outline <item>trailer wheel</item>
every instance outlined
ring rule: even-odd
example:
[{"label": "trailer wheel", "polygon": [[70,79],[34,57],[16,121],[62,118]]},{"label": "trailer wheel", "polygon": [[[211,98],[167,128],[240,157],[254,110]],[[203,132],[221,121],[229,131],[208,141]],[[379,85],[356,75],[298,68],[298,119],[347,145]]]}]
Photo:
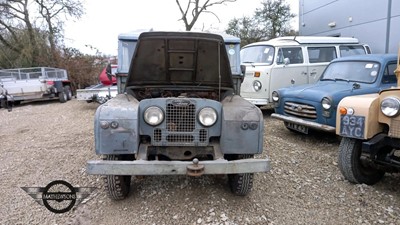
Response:
[{"label": "trailer wheel", "polygon": [[67,100],[67,95],[65,91],[64,90],[58,93],[59,100],[61,103],[65,103]]},{"label": "trailer wheel", "polygon": [[67,96],[67,100],[71,100],[72,98],[72,92],[71,87],[67,85],[68,86],[64,86],[64,92],[65,92]]},{"label": "trailer wheel", "polygon": [[[254,174],[252,173],[244,173],[240,174],[228,174],[228,182],[232,193],[239,196],[244,196],[248,194],[251,190],[253,185],[253,180]],[[249,155],[243,154],[241,155],[229,155],[225,157],[229,160],[253,158],[253,155]]]},{"label": "trailer wheel", "polygon": [[363,164],[360,158],[361,154],[361,147],[362,141],[357,139],[343,137],[340,143],[339,149],[338,160],[338,165],[340,170],[343,175],[349,182],[356,183],[364,183],[368,185],[372,185],[376,183],[381,180],[385,172],[369,166]]},{"label": "trailer wheel", "polygon": [[[117,175],[108,175],[104,177],[104,183],[105,189],[109,198],[113,200],[121,200],[125,199],[128,195],[130,190],[131,178],[131,176]],[[120,158],[116,155],[107,155],[104,160],[120,160]]]}]

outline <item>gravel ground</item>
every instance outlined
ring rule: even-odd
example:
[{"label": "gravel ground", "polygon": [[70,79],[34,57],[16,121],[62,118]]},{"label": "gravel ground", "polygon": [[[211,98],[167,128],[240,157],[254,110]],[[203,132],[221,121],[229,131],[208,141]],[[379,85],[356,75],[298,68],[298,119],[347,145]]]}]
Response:
[{"label": "gravel ground", "polygon": [[[351,184],[342,178],[337,165],[337,153],[339,142],[335,136],[322,133],[315,133],[307,136],[293,133],[285,129],[280,121],[270,118],[271,111],[264,111],[265,127],[265,151],[261,157],[270,156],[273,169],[268,173],[256,173],[253,190],[247,197],[238,197],[231,194],[227,185],[227,178],[223,176],[205,176],[198,178],[179,176],[150,176],[133,179],[131,193],[127,199],[122,201],[112,201],[108,199],[102,187],[103,181],[99,176],[88,176],[85,171],[86,160],[99,158],[94,153],[93,120],[97,105],[73,100],[63,104],[56,101],[23,104],[12,111],[0,110],[0,167],[1,173],[0,224],[239,224],[400,224],[400,195],[399,186],[400,176],[388,174],[381,182],[373,186]],[[33,200],[21,187],[45,187],[52,180],[66,180],[75,187],[97,187],[88,200],[74,208],[69,213],[55,214]]]}]

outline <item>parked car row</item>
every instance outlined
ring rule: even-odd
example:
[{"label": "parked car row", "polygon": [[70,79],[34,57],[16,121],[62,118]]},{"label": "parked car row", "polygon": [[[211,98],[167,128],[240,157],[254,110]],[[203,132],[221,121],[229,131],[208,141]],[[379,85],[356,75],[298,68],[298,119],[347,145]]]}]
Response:
[{"label": "parked car row", "polygon": [[[343,137],[339,149],[339,167],[345,178],[351,182],[373,184],[379,181],[386,172],[400,172],[400,156],[397,151],[400,147],[400,86],[397,78],[400,74],[400,59],[393,54],[381,55],[370,54],[369,45],[361,44],[354,38],[314,37],[282,37],[267,42],[253,43],[240,50],[240,38],[203,33],[171,32],[144,32],[139,36],[119,35],[119,58],[114,74],[111,65],[103,71],[105,85],[117,84],[112,96],[110,87],[105,90],[106,95],[95,113],[94,136],[96,153],[103,156],[103,160],[88,160],[86,170],[89,174],[103,175],[105,188],[110,198],[117,200],[126,198],[131,188],[131,177],[138,175],[179,175],[200,176],[204,174],[226,174],[232,194],[245,195],[251,191],[255,172],[270,171],[270,159],[253,157],[264,152],[264,119],[259,106],[274,107],[275,111],[271,117],[281,120],[289,130],[306,134],[311,130],[334,132]],[[37,81],[53,87],[55,91],[45,92],[50,97],[59,97],[61,102],[70,99],[72,94],[64,76],[51,82],[38,74]],[[92,101],[101,97],[97,88],[94,93],[83,89],[79,100]],[[6,101],[10,96],[0,87],[2,102]],[[31,74],[23,75],[19,75],[32,78]]]},{"label": "parked car row", "polygon": [[[400,172],[400,106],[400,93],[398,77],[400,73],[400,48],[398,55],[392,54],[370,54],[367,45],[360,45],[354,40],[344,40],[323,44],[316,41],[307,43],[305,37],[295,37],[299,44],[295,44],[286,38],[280,38],[265,42],[254,43],[244,47],[241,51],[242,61],[246,68],[246,74],[242,87],[242,96],[257,105],[271,107],[271,101],[274,112],[270,117],[283,121],[283,125],[288,129],[297,133],[307,134],[311,130],[335,133],[343,137],[339,148],[338,165],[344,177],[351,182],[356,183],[374,184],[380,180],[386,172]],[[355,50],[346,55],[340,50],[344,47]]]},{"label": "parked car row", "polygon": [[291,130],[307,134],[309,129],[319,130],[327,132],[335,132],[336,122],[336,113],[339,102],[346,96],[359,95],[373,93],[377,93],[396,85],[397,81],[395,74],[397,56],[395,54],[377,55],[372,54],[370,55],[360,55],[334,59],[325,70],[318,82],[314,84],[287,87],[276,90],[272,93],[275,110],[271,117],[284,121],[284,125]]},{"label": "parked car row", "polygon": [[266,41],[253,43],[243,47],[241,51],[241,64],[247,67],[243,83],[241,89],[241,96],[256,105],[266,108],[272,108],[274,104],[272,93],[280,88],[289,86],[316,83],[319,79],[326,66],[334,59],[351,55],[369,54],[370,52],[368,45],[360,44],[357,38],[337,37],[299,36],[294,37],[281,37]]}]

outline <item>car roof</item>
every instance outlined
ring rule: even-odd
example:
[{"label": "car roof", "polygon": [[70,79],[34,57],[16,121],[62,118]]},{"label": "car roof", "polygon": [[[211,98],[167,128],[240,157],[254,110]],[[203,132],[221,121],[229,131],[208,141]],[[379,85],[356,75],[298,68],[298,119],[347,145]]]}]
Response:
[{"label": "car roof", "polygon": [[244,47],[244,48],[252,46],[263,45],[284,46],[299,46],[303,44],[359,44],[359,43],[358,39],[349,37],[339,37],[319,36],[283,36],[285,37],[280,37],[268,40],[269,41],[262,41],[249,44],[245,46]]},{"label": "car roof", "polygon": [[397,60],[397,55],[395,54],[368,54],[364,55],[357,55],[347,56],[339,58],[332,60],[332,62],[349,61],[376,61],[382,63],[389,61],[396,60]]}]

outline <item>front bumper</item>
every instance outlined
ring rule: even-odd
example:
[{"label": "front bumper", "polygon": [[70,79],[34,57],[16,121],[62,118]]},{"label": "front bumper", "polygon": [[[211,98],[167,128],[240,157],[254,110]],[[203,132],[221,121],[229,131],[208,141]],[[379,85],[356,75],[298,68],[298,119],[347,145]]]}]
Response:
[{"label": "front bumper", "polygon": [[259,106],[268,107],[266,108],[271,108],[273,107],[273,103],[270,103],[268,99],[264,99],[250,98],[242,97],[246,100],[250,102],[255,105]]},{"label": "front bumper", "polygon": [[[228,161],[228,160],[221,159],[197,162],[195,158],[193,161],[149,161],[145,160],[127,161],[122,161],[92,160],[87,162],[87,173],[97,175],[184,175],[197,176],[205,174],[234,174],[243,173],[266,172],[270,171],[270,158],[264,159],[244,159]],[[200,169],[194,174],[192,173],[198,169]]]},{"label": "front bumper", "polygon": [[296,124],[301,125],[317,130],[334,133],[336,130],[336,128],[328,125],[322,124],[301,119],[293,117],[291,117],[275,113],[272,113],[270,117],[275,118],[282,121]]}]

